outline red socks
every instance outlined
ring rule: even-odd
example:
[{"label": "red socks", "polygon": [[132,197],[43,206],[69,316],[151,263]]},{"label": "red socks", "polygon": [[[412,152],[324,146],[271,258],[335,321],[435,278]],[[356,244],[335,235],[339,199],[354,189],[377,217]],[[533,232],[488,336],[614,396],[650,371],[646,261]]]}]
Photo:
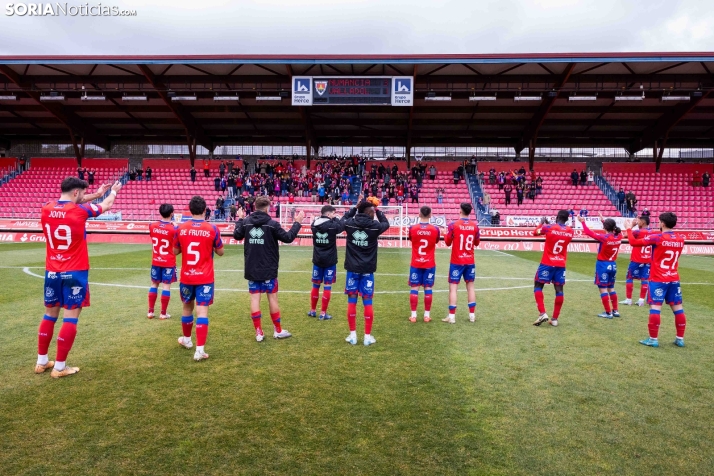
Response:
[{"label": "red socks", "polygon": [[363,299],[364,308],[365,328],[365,334],[371,334],[372,327],[374,314],[373,312],[372,299],[366,299],[368,300]]},{"label": "red socks", "polygon": [[[650,337],[656,339],[658,336],[658,332],[660,325],[660,310],[650,310],[648,326]],[[676,317],[675,320],[676,323]]]},{"label": "red socks", "polygon": [[554,305],[554,309],[552,319],[556,321],[559,317],[560,312],[564,301],[564,297],[562,293],[556,293],[556,295]]},{"label": "red socks", "polygon": [[424,308],[425,312],[430,312],[431,307],[433,298],[432,291],[430,290],[425,290],[424,301]]},{"label": "red socks", "polygon": [[274,325],[275,331],[279,333],[283,331],[282,330],[280,320],[280,313],[278,310],[278,312],[270,314],[272,321]]},{"label": "red socks", "polygon": [[313,284],[313,287],[311,291],[311,306],[310,310],[313,311],[317,310],[316,309],[317,303],[319,299],[319,285],[317,285]]},{"label": "red socks", "polygon": [[634,285],[633,282],[629,281],[627,281],[626,284],[626,298],[628,299],[632,299]]},{"label": "red socks", "polygon": [[67,361],[67,356],[73,345],[77,331],[77,318],[63,318],[63,324],[58,335],[57,342],[57,348],[56,361],[63,362]]},{"label": "red socks", "polygon": [[157,298],[157,288],[151,288],[149,289],[148,296],[148,312],[154,313],[155,305]]},{"label": "red socks", "polygon": [[640,299],[645,299],[646,295],[647,297],[648,289],[648,281],[642,281],[641,285],[640,294]]},{"label": "red socks", "polygon": [[170,291],[164,290],[162,291],[161,300],[161,313],[162,315],[166,315],[170,299]]},{"label": "red socks", "polygon": [[348,298],[347,316],[349,328],[351,332],[356,331],[356,313],[357,295],[349,295]]},{"label": "red socks", "polygon": [[609,294],[605,291],[606,292],[601,292],[600,297],[606,313],[611,315],[611,312]]},{"label": "red socks", "polygon": [[53,318],[45,314],[39,326],[38,333],[38,355],[47,355],[50,344],[53,336],[54,328],[57,318]]},{"label": "red socks", "polygon": [[207,317],[198,317],[196,320],[196,338],[197,346],[204,346],[207,338],[208,328],[208,322],[209,322]]},{"label": "red socks", "polygon": [[419,296],[418,295],[418,290],[412,289],[410,293],[410,307],[412,312],[416,312],[417,311],[418,301]]},{"label": "red socks", "polygon": [[546,312],[544,302],[544,298],[543,294],[542,289],[538,289],[534,290],[534,295],[537,306],[538,311],[540,314],[544,314]]},{"label": "red socks", "polygon": [[613,292],[609,294],[613,312],[616,311],[618,311],[618,300],[617,293],[615,292]]},{"label": "red socks", "polygon": [[686,325],[686,317],[683,310],[679,310],[674,312],[676,330],[676,334],[678,338],[683,338],[685,333]]},{"label": "red socks", "polygon": [[190,316],[182,316],[181,320],[182,326],[183,336],[190,339],[192,335],[193,321],[193,315],[188,315]]},{"label": "red socks", "polygon": [[262,315],[260,311],[258,311],[251,313],[251,315],[252,321],[255,329],[257,330],[261,330],[261,319]]},{"label": "red socks", "polygon": [[321,313],[326,313],[328,308],[331,297],[331,286],[325,286],[323,291],[322,300]]}]

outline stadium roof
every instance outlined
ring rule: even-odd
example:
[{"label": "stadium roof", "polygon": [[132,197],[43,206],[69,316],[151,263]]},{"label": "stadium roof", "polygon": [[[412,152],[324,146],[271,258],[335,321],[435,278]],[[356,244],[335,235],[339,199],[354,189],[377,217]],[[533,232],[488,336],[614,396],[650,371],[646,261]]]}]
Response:
[{"label": "stadium roof", "polygon": [[[575,54],[481,55],[306,55],[118,56],[0,56],[0,96],[16,96],[16,100],[0,100],[0,146],[23,141],[69,141],[96,145],[108,150],[112,142],[199,144],[211,150],[217,145],[242,144],[331,146],[336,145],[447,146],[509,146],[518,150],[540,147],[621,147],[633,152],[652,147],[713,147],[714,139],[714,53],[587,53]],[[291,106],[289,97],[276,101],[258,101],[256,96],[290,92],[292,75],[327,76],[415,76],[415,99],[413,107],[371,106]],[[212,100],[217,93],[238,94],[241,100],[227,104]],[[41,101],[39,97],[54,91],[65,94],[64,101]],[[198,97],[196,101],[171,101],[169,91]],[[106,100],[82,101],[81,95],[104,95]],[[123,101],[123,95],[146,96],[146,101]],[[469,97],[496,95],[496,100],[469,101]],[[428,94],[452,98],[444,101],[425,100]],[[541,100],[513,100],[517,96],[540,96]],[[616,100],[617,96],[638,96],[635,100]],[[570,96],[588,97],[592,100],[572,100]],[[681,99],[662,100],[668,96]]]}]

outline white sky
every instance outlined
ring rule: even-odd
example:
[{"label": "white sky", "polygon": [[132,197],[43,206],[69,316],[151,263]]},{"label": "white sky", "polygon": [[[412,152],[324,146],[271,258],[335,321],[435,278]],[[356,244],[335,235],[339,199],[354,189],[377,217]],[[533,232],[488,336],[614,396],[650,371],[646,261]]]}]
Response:
[{"label": "white sky", "polygon": [[[5,7],[15,0],[1,0],[0,9],[0,55],[162,54],[387,54],[585,52],[701,51],[714,52],[714,0],[592,0],[432,0],[249,0],[237,1],[201,0],[188,1],[151,0],[147,1],[103,0],[102,4],[137,10],[137,17],[29,17],[7,16]],[[71,5],[98,4],[100,0],[60,0]]]}]

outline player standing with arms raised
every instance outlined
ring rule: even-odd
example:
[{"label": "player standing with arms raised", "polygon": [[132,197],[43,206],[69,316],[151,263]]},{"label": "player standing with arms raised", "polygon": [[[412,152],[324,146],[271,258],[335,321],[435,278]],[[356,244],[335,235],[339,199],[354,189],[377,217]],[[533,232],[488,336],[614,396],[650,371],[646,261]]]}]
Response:
[{"label": "player standing with arms raised", "polygon": [[670,305],[675,317],[676,337],[673,345],[684,348],[684,335],[686,327],[686,317],[683,309],[681,287],[678,271],[678,261],[684,247],[684,238],[675,234],[673,230],[677,222],[677,216],[671,212],[659,214],[659,223],[660,233],[651,233],[640,239],[636,238],[631,228],[637,222],[627,223],[627,232],[629,243],[633,246],[652,246],[651,278],[649,289],[649,297],[650,311],[648,327],[650,338],[640,341],[641,344],[652,347],[658,347],[658,333],[661,319],[660,314],[663,303]]},{"label": "player standing with arms raised", "polygon": [[[51,377],[59,378],[79,373],[79,367],[66,367],[66,360],[76,338],[78,318],[83,308],[90,306],[90,299],[88,278],[89,262],[86,238],[86,221],[110,210],[122,185],[117,181],[111,188],[111,193],[98,205],[84,204],[104,195],[110,186],[102,185],[95,194],[84,194],[88,187],[87,182],[74,177],[68,177],[61,183],[61,196],[59,200],[47,203],[41,210],[41,225],[46,241],[46,268],[44,288],[44,302],[46,309],[38,331],[38,357],[34,372],[38,374],[52,368]],[[58,335],[56,361],[48,361],[48,351],[53,335],[55,324],[59,316],[60,308],[64,308],[63,323]]]},{"label": "player standing with arms raised", "polygon": [[409,282],[411,288],[410,295],[410,301],[411,311],[410,322],[416,323],[419,292],[419,287],[424,286],[424,322],[430,322],[430,312],[433,296],[432,291],[436,273],[435,248],[440,239],[440,229],[429,223],[432,211],[429,206],[421,206],[420,211],[419,223],[409,227],[408,238],[412,244],[412,253]]},{"label": "player standing with arms raised", "polygon": [[[633,280],[641,280],[640,296],[637,305],[641,307],[645,304],[645,298],[648,294],[648,290],[650,273],[650,264],[652,257],[652,250],[651,246],[632,246],[631,259],[628,269],[626,279],[626,299],[620,302],[621,304],[632,305],[632,298],[634,285]],[[633,237],[637,239],[642,239],[652,232],[650,225],[650,219],[649,215],[642,215],[636,220],[638,229],[632,231]]]},{"label": "player standing with arms raised", "polygon": [[233,236],[237,241],[245,238],[244,247],[244,277],[248,281],[251,315],[256,334],[256,339],[259,343],[264,340],[264,333],[262,329],[260,305],[261,295],[266,294],[268,299],[269,309],[274,328],[273,337],[277,339],[290,338],[292,334],[281,327],[281,317],[278,296],[279,242],[290,243],[294,241],[300,231],[304,213],[301,211],[296,214],[291,229],[287,231],[268,215],[271,200],[266,196],[260,196],[255,201],[255,211],[246,219],[243,209],[239,211],[237,215],[239,219],[235,227]]},{"label": "player standing with arms raised", "polygon": [[162,220],[150,224],[150,236],[152,247],[151,285],[148,295],[148,310],[147,317],[152,320],[155,315],[154,311],[159,282],[162,288],[160,319],[164,320],[171,317],[167,312],[171,291],[171,284],[177,282],[176,257],[173,253],[173,247],[177,226],[171,221],[175,210],[171,204],[162,204],[159,209]]},{"label": "player standing with arms raised", "polygon": [[475,309],[476,305],[475,288],[475,249],[480,243],[480,235],[479,228],[476,222],[468,219],[473,209],[471,203],[460,203],[460,218],[448,225],[448,231],[445,237],[445,244],[452,247],[449,274],[449,315],[441,321],[455,325],[455,315],[457,307],[457,296],[458,286],[462,278],[466,284],[470,322],[475,322]]},{"label": "player standing with arms raised", "polygon": [[585,234],[599,242],[598,254],[596,264],[594,284],[598,286],[605,312],[597,315],[598,317],[610,319],[614,317],[620,317],[618,306],[617,295],[615,289],[617,270],[617,258],[622,240],[622,234],[620,229],[616,224],[615,220],[610,218],[606,219],[601,218],[606,233],[602,234],[596,233],[588,228],[585,217],[581,216],[577,218],[581,223]]},{"label": "player standing with arms raised", "polygon": [[344,231],[344,221],[335,217],[336,209],[330,205],[324,205],[321,210],[321,216],[314,220],[311,226],[313,237],[313,268],[312,279],[311,308],[308,313],[308,317],[317,317],[316,308],[319,297],[320,286],[324,283],[321,310],[319,320],[328,320],[332,318],[327,312],[331,296],[331,288],[336,280],[336,266],[338,259],[336,240],[338,235]]},{"label": "player standing with arms raised", "polygon": [[196,348],[193,359],[199,361],[210,358],[204,349],[207,337],[209,324],[208,313],[209,306],[213,304],[214,290],[214,266],[213,257],[214,253],[221,257],[224,253],[223,244],[217,227],[205,221],[206,202],[201,196],[193,196],[189,203],[189,210],[193,219],[181,224],[176,232],[174,244],[174,255],[182,254],[180,286],[180,293],[183,304],[182,318],[181,318],[183,334],[178,340],[178,344],[188,349],[194,347],[191,340],[194,317],[194,306],[196,313]]},{"label": "player standing with arms raised", "polygon": [[358,297],[360,294],[363,300],[365,325],[364,345],[368,346],[377,342],[371,333],[374,316],[372,302],[374,291],[374,273],[377,269],[378,237],[390,227],[389,221],[383,213],[375,208],[379,202],[375,197],[370,197],[345,214],[346,248],[344,267],[347,272],[346,276],[345,293],[348,297],[348,303],[347,316],[350,333],[345,340],[352,345],[356,345],[357,341],[356,330],[356,308]]},{"label": "player standing with arms raised", "polygon": [[538,326],[550,320],[546,313],[543,294],[544,285],[553,283],[555,291],[554,311],[551,322],[551,326],[557,326],[560,313],[564,300],[564,293],[563,289],[566,279],[567,248],[573,237],[573,229],[566,224],[570,216],[568,210],[560,210],[557,215],[555,225],[550,225],[545,217],[541,220],[541,224],[534,231],[534,236],[545,236],[545,241],[542,259],[534,280],[534,296],[540,316],[532,325]]}]

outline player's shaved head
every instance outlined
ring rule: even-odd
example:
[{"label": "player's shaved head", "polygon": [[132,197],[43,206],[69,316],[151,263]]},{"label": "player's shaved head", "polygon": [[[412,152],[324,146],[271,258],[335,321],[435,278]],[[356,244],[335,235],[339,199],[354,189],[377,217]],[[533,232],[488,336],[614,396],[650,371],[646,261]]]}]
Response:
[{"label": "player's shaved head", "polygon": [[426,206],[422,206],[420,209],[420,216],[423,218],[430,218],[432,211],[430,207]]},{"label": "player's shaved head", "polygon": [[174,212],[174,207],[170,204],[162,204],[159,208],[159,212],[162,217],[167,219],[171,217]]},{"label": "player's shaved head", "polygon": [[195,196],[190,199],[189,205],[189,210],[193,216],[197,216],[204,215],[206,208],[206,203],[202,196]]},{"label": "player's shaved head", "polygon": [[270,205],[270,199],[266,196],[261,196],[256,199],[254,203],[255,209],[261,211],[266,212],[268,209]]},{"label": "player's shaved head", "polygon": [[566,224],[568,220],[570,215],[568,210],[559,210],[557,215],[556,218],[556,222],[561,225]]},{"label": "player's shaved head", "polygon": [[77,189],[84,190],[88,189],[89,186],[87,182],[76,177],[67,177],[62,181],[61,185],[61,189],[62,193],[69,193]]}]

